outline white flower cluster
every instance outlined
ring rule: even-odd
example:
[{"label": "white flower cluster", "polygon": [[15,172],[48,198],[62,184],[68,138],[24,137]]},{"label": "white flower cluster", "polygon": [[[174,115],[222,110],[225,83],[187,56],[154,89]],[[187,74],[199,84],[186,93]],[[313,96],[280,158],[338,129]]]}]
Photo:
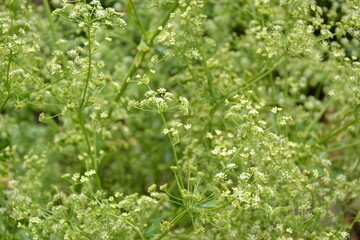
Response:
[{"label": "white flower cluster", "polygon": [[77,22],[80,28],[94,24],[96,22],[101,22],[105,24],[110,26],[119,25],[125,28],[126,24],[125,21],[117,16],[122,14],[117,13],[113,8],[103,8],[99,0],[93,0],[88,4],[82,1],[66,1],[64,7],[57,9],[53,11],[53,15],[64,15],[64,17],[72,21]]},{"label": "white flower cluster", "polygon": [[[147,111],[151,111],[161,113],[165,112],[172,109],[177,108],[181,111],[186,115],[189,113],[189,103],[187,99],[183,97],[179,97],[177,102],[172,93],[168,92],[165,88],[160,88],[155,91],[153,90],[146,91],[145,95],[146,99],[140,100],[142,101],[130,100],[128,103],[128,109],[136,108],[137,109]],[[191,126],[187,124],[186,128],[191,128]]]}]

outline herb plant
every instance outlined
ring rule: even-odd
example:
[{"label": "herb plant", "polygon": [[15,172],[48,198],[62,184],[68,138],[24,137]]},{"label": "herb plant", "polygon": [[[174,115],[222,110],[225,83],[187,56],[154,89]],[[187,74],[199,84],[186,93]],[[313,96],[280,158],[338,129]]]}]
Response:
[{"label": "herb plant", "polygon": [[1,239],[139,239],[143,240],[188,239],[346,239],[357,234],[360,217],[360,148],[360,61],[360,3],[356,0],[132,0],[63,0],[2,0],[0,7],[0,231]]}]

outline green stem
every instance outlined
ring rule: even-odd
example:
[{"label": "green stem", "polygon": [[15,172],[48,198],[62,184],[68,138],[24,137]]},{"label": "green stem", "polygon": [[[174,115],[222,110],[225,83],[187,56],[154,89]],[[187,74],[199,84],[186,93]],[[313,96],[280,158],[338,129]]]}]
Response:
[{"label": "green stem", "polygon": [[175,218],[172,222],[171,226],[158,237],[157,240],[161,240],[164,237],[174,228],[177,223],[187,212],[187,210],[185,210],[182,212],[176,217]]},{"label": "green stem", "polygon": [[[129,82],[128,81],[135,73],[140,66],[145,56],[148,51],[138,51],[136,55],[132,64],[127,74],[123,80],[118,93],[115,97],[113,101],[118,102],[126,90]],[[159,27],[164,27],[170,18],[171,14],[177,9],[178,5],[178,1],[176,1],[173,6],[167,13],[162,20],[159,26],[155,30],[148,40],[148,45],[150,49],[153,45],[153,42],[155,38],[160,32],[161,31]],[[109,117],[110,117],[115,108],[115,106],[111,106],[109,110]]]},{"label": "green stem", "polygon": [[321,140],[320,141],[319,143],[321,144],[324,143],[333,137],[337,135],[348,128],[350,126],[357,122],[358,120],[359,119],[355,118],[344,126],[337,130],[332,132],[332,133],[327,136]]},{"label": "green stem", "polygon": [[209,212],[217,210],[225,207],[232,203],[234,200],[233,198],[232,200],[222,205],[211,209],[202,210],[199,212]]},{"label": "green stem", "polygon": [[9,92],[8,94],[2,103],[0,107],[0,114],[3,110],[3,109],[10,98],[10,97],[11,96]]},{"label": "green stem", "polygon": [[[43,4],[45,8],[46,15],[49,22],[50,31],[53,39],[52,45],[53,43],[53,48],[56,49],[60,50],[62,49],[58,49],[57,44],[56,44],[59,39],[58,34],[57,36],[56,28],[55,24],[51,15],[51,9],[48,0],[42,0]],[[66,77],[68,78],[69,77],[69,73],[67,67],[67,61],[64,55],[62,53],[60,56],[62,64],[64,68]]]},{"label": "green stem", "polygon": [[9,59],[8,57],[7,72],[5,84],[5,88],[6,87],[8,92],[10,92],[10,71],[12,56],[12,51],[10,48]]},{"label": "green stem", "polygon": [[10,82],[9,84],[10,78],[10,72],[11,62],[12,50],[10,50],[10,51],[7,67],[7,72],[6,77],[5,86],[7,90],[7,95],[3,102],[2,103],[0,107],[0,113],[1,113],[6,104],[10,98],[11,97],[10,88]]},{"label": "green stem", "polygon": [[313,120],[308,126],[305,131],[306,133],[307,134],[321,118],[330,105],[335,101],[333,100],[331,100],[326,103],[321,111]]},{"label": "green stem", "polygon": [[271,72],[269,76],[270,76],[269,80],[270,79],[271,92],[272,102],[273,105],[276,104],[275,95],[275,87],[274,82],[273,75]]},{"label": "green stem", "polygon": [[[178,161],[178,158],[177,153],[175,147],[175,146],[171,137],[169,134],[167,134],[170,142],[171,144],[173,154],[176,167],[178,171],[180,168]],[[178,175],[176,171],[175,174],[175,178],[178,185],[179,190],[181,193],[181,191],[184,187],[183,181],[181,175]],[[165,128],[168,128],[167,123],[165,119],[164,114],[161,112],[160,114]]]},{"label": "green stem", "polygon": [[204,45],[201,45],[200,50],[201,51],[202,61],[207,78],[208,90],[211,97],[211,98],[212,103],[215,97],[213,83],[213,77],[210,72],[207,65],[207,60],[203,46]]},{"label": "green stem", "polygon": [[283,58],[286,54],[286,52],[285,52],[280,56],[272,63],[270,67],[267,67],[260,72],[260,73],[255,76],[250,80],[246,83],[238,87],[232,91],[227,95],[227,98],[231,98],[233,96],[237,93],[237,91],[244,89],[255,83],[259,81],[274,70],[277,67],[283,63],[287,58],[283,59]]},{"label": "green stem", "polygon": [[117,215],[111,213],[107,210],[105,205],[104,205],[99,201],[94,193],[90,187],[89,189],[92,195],[95,199],[95,200],[99,205],[102,209],[104,209],[106,214],[113,217],[117,218],[123,221],[133,228],[138,234],[142,240],[146,240],[145,239],[139,228],[136,226],[130,221]]},{"label": "green stem", "polygon": [[32,94],[31,93],[44,89],[48,89],[46,88],[52,87],[52,85],[57,83],[61,81],[63,79],[59,79],[57,80],[47,84],[45,84],[41,87],[34,89],[21,93],[19,94],[22,95]]},{"label": "green stem", "polygon": [[145,240],[146,239],[141,232],[140,229],[131,222],[125,219],[118,216],[107,211],[106,210],[107,215],[117,218],[124,221],[126,223],[133,228],[138,235],[139,235],[142,240]]},{"label": "green stem", "polygon": [[220,105],[219,101],[218,103],[215,104],[211,109],[209,115],[209,119],[204,128],[201,134],[199,142],[200,144],[204,138],[206,133],[210,131],[211,131],[213,116],[214,116],[216,111]]},{"label": "green stem", "polygon": [[27,73],[37,82],[41,85],[45,85],[40,79],[40,78],[34,75],[31,71],[27,69],[18,61],[16,60],[18,59],[12,58],[10,59],[23,70]]},{"label": "green stem", "polygon": [[145,29],[144,29],[143,25],[139,16],[132,0],[128,0],[130,6],[134,12],[136,20],[138,23],[142,33],[142,35],[146,43],[148,44],[148,42]]},{"label": "green stem", "polygon": [[[162,199],[161,200],[160,199],[155,207],[154,207],[152,211],[149,215],[148,220],[152,220],[154,218],[155,214],[159,213],[158,212],[158,210],[162,204],[166,201],[168,200]],[[171,185],[170,186],[167,190],[167,192],[173,191],[171,190],[176,186],[174,185],[178,183],[176,181],[172,181]]]},{"label": "green stem", "polygon": [[351,230],[357,221],[358,222],[360,219],[360,211],[359,211],[356,216],[352,222],[349,227],[349,230]]},{"label": "green stem", "polygon": [[332,152],[336,152],[347,149],[348,148],[349,148],[353,147],[358,146],[360,145],[360,141],[356,141],[352,143],[351,143],[336,147],[330,148],[329,148],[327,152],[332,153]]},{"label": "green stem", "polygon": [[84,110],[83,109],[83,108],[87,92],[89,83],[91,78],[92,56],[92,49],[91,32],[91,28],[90,24],[87,25],[88,37],[88,67],[87,76],[85,82],[85,86],[83,91],[82,98],[80,104],[80,109]]},{"label": "green stem", "polygon": [[[23,70],[32,77],[35,81],[41,85],[42,85],[42,87],[35,89],[22,93],[20,94],[22,95],[34,92],[34,91],[49,87],[49,85],[42,82],[39,77],[35,76],[31,71],[27,69],[21,64],[20,63],[17,59],[11,58],[12,61]],[[50,90],[50,93],[61,102],[63,102],[63,101],[58,95],[53,92],[53,90]],[[48,84],[53,84],[58,82],[62,80],[59,79],[55,81]]]},{"label": "green stem", "polygon": [[[89,156],[91,160],[91,166],[96,172],[95,177],[96,175],[96,179],[99,189],[102,189],[101,184],[101,182],[98,173],[97,164],[95,160],[91,149],[91,145],[89,139],[87,130],[85,126],[85,122],[84,118],[83,113],[80,109],[79,112],[80,126],[84,136],[87,147],[87,151]],[[88,170],[90,170],[88,165],[86,164],[87,171]]]}]

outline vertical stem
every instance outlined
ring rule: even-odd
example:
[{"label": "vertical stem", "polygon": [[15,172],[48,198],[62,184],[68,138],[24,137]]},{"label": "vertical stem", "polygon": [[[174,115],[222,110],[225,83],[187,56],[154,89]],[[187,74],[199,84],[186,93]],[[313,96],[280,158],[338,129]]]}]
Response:
[{"label": "vertical stem", "polygon": [[138,22],[140,28],[144,39],[147,44],[148,44],[148,42],[145,29],[143,26],[143,25],[139,16],[132,0],[128,0],[128,2],[134,12],[135,17],[137,22]]},{"label": "vertical stem", "polygon": [[12,54],[12,50],[10,50],[9,59],[8,57],[7,72],[6,79],[5,83],[4,83],[7,90],[7,95],[3,102],[2,103],[0,107],[0,113],[1,113],[6,104],[10,98],[11,94],[10,89],[10,72],[11,62]]},{"label": "vertical stem", "polygon": [[334,101],[332,98],[331,100],[330,100],[325,104],[323,108],[313,120],[307,127],[305,130],[306,134],[307,135],[310,131],[321,118],[324,114],[328,108]]},{"label": "vertical stem", "polygon": [[[133,62],[127,74],[123,80],[119,91],[117,95],[115,97],[113,101],[118,102],[126,90],[128,85],[128,81],[126,81],[134,75],[141,64],[145,56],[148,51],[144,52],[145,51],[140,51],[138,52],[137,53],[138,57],[135,57]],[[149,48],[153,47],[153,42],[155,38],[161,31],[162,30],[159,30],[159,27],[164,27],[170,18],[171,14],[177,9],[178,5],[179,5],[178,0],[176,0],[173,6],[167,13],[162,20],[159,26],[155,30],[155,31],[149,38],[147,43]],[[109,114],[108,112],[109,118],[116,107],[112,106],[109,109]],[[139,59],[141,60],[137,63],[134,62],[138,59]]]},{"label": "vertical stem", "polygon": [[275,100],[275,89],[273,75],[272,71],[269,75],[271,90],[272,104],[274,105],[276,101]]},{"label": "vertical stem", "polygon": [[[56,45],[56,44],[59,39],[58,35],[57,34],[55,24],[52,18],[51,13],[51,9],[48,0],[42,0],[45,10],[47,18],[49,22],[50,31],[53,39],[53,48],[57,49],[58,48]],[[67,78],[69,77],[69,73],[67,67],[67,61],[64,55],[62,53],[60,56],[61,61],[65,71],[65,74]]]},{"label": "vertical stem", "polygon": [[211,102],[213,102],[215,97],[213,85],[213,77],[208,69],[207,62],[207,60],[203,46],[201,45],[200,49],[202,58],[202,61],[207,78],[208,90],[211,97]]},{"label": "vertical stem", "polygon": [[[85,121],[84,118],[83,113],[80,109],[79,111],[79,116],[81,129],[83,133],[87,147],[87,151],[89,156],[91,160],[91,166],[96,172],[95,177],[96,175],[97,186],[98,184],[99,189],[101,189],[101,182],[98,173],[98,167],[93,155],[91,148],[91,146],[88,135],[85,125]],[[89,168],[87,164],[86,165],[88,171],[89,169]]]},{"label": "vertical stem", "polygon": [[85,86],[83,91],[82,98],[80,104],[80,109],[83,110],[85,100],[88,87],[91,78],[91,74],[92,56],[92,49],[91,32],[91,28],[90,24],[87,25],[88,39],[88,67],[87,76],[85,82]]},{"label": "vertical stem", "polygon": [[10,93],[8,93],[8,94],[2,103],[0,107],[0,114],[3,110],[3,109],[10,98]]},{"label": "vertical stem", "polygon": [[[175,147],[175,146],[171,137],[169,134],[167,134],[172,147],[172,150],[176,167],[177,167],[177,170],[180,170],[180,166],[179,166],[177,153]],[[175,178],[178,185],[179,191],[182,192],[180,191],[184,188],[183,181],[181,175],[178,176],[177,172],[175,172]],[[164,114],[161,112],[160,114],[165,128],[168,128],[167,123],[165,119]]]},{"label": "vertical stem", "polygon": [[7,89],[8,93],[10,93],[10,69],[11,65],[12,53],[12,49],[10,49],[9,57],[8,60],[7,69],[7,73],[6,77],[5,86]]}]

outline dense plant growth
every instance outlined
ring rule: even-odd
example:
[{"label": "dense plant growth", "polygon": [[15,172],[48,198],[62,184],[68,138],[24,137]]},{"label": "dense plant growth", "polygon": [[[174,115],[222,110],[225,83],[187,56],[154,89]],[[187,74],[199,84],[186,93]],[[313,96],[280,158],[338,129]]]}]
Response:
[{"label": "dense plant growth", "polygon": [[0,232],[2,239],[150,239],[345,239],[356,232],[356,225],[360,218],[360,148],[359,114],[360,110],[360,3],[355,0],[149,0],[59,1],[2,0],[0,4]]}]

